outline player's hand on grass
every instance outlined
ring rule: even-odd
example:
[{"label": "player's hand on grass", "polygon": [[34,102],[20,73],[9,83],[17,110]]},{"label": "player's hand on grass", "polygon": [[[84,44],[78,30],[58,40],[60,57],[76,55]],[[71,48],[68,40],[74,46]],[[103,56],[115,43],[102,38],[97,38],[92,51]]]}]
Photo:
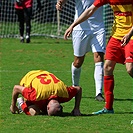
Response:
[{"label": "player's hand on grass", "polygon": [[10,109],[11,113],[15,114],[18,113],[19,115],[19,110],[17,106],[15,105],[14,107],[11,103]]},{"label": "player's hand on grass", "polygon": [[73,109],[71,113],[72,115],[77,116],[81,116],[80,110],[78,109]]},{"label": "player's hand on grass", "polygon": [[71,26],[65,31],[64,38],[65,40],[68,39],[68,38],[72,32],[73,31],[73,27]]}]

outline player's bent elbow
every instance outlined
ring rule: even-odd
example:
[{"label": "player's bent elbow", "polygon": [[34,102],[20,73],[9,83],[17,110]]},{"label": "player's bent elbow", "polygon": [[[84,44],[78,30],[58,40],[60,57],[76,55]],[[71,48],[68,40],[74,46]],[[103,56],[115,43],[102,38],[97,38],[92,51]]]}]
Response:
[{"label": "player's bent elbow", "polygon": [[21,94],[24,88],[23,86],[18,85],[14,85],[14,90],[13,88],[14,92],[19,93]]}]

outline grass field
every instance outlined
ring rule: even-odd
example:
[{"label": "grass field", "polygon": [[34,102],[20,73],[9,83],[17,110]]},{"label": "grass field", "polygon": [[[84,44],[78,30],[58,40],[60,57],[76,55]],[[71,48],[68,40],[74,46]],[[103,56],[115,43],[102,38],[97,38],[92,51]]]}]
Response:
[{"label": "grass field", "polygon": [[93,61],[93,57],[92,53],[87,54],[82,69],[80,84],[83,88],[83,92],[81,104],[80,108],[83,115],[79,117],[75,117],[70,115],[70,113],[73,108],[74,103],[74,99],[67,103],[62,104],[64,109],[64,113],[63,117],[36,116],[27,116],[24,114],[11,114],[9,110],[10,105],[11,101],[12,90],[14,85],[19,83],[20,80],[28,71],[38,69],[43,69],[49,71],[53,73],[68,85],[71,86],[71,64],[73,60],[73,51],[70,39],[67,41],[55,39],[41,38],[31,38],[32,43],[28,44],[21,44],[18,39],[12,38],[14,39],[4,39],[0,40],[0,103],[0,133],[63,133],[124,133],[133,133],[133,81],[126,72],[124,65],[117,65],[114,73],[115,77],[115,89],[114,91],[115,95],[114,108],[115,114],[100,115],[96,116],[91,115],[92,112],[103,108],[104,104],[103,102],[98,102],[94,100],[95,94],[95,90],[93,76],[94,65]]}]

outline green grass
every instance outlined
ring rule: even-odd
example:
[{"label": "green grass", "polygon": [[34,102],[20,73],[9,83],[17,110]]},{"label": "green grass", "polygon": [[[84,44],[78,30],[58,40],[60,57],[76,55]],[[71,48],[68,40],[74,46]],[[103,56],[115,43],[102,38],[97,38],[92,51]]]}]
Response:
[{"label": "green grass", "polygon": [[133,121],[133,82],[126,72],[124,65],[117,65],[114,72],[115,78],[115,91],[114,89],[115,97],[114,106],[115,114],[111,115],[111,114],[95,116],[90,115],[92,112],[103,108],[104,104],[103,102],[98,102],[94,100],[95,94],[95,89],[93,77],[94,64],[93,59],[93,54],[89,52],[86,56],[85,61],[82,67],[81,79],[80,84],[83,88],[83,92],[81,104],[80,108],[83,115],[79,117],[74,117],[69,114],[73,108],[74,103],[74,99],[67,103],[62,104],[64,108],[64,113],[63,117],[36,116],[35,117],[27,116],[24,114],[18,114],[14,115],[10,113],[9,109],[11,101],[12,90],[14,85],[19,83],[20,79],[29,71],[34,69],[43,69],[49,71],[53,73],[68,85],[71,86],[71,64],[73,60],[73,51],[70,39],[67,41],[55,39],[41,38],[31,38],[31,43],[29,44],[24,43],[24,44],[19,43],[19,40],[14,38],[15,39],[4,39],[0,40],[0,77],[0,133],[38,133],[36,132],[43,133],[99,133],[133,133],[133,124],[130,122]]}]

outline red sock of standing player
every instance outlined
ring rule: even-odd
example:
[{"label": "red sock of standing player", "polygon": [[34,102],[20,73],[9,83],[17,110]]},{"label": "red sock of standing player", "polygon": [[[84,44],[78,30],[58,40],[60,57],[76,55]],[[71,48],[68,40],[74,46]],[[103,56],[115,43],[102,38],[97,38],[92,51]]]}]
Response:
[{"label": "red sock of standing player", "polygon": [[106,104],[105,102],[105,108],[109,110],[112,110],[113,108],[114,94],[113,96],[114,84],[114,76],[112,75],[110,76],[104,76],[104,88],[105,100]]},{"label": "red sock of standing player", "polygon": [[29,111],[29,109],[26,104],[27,103],[23,103],[21,106],[21,107],[23,111],[26,115],[31,115]]}]

